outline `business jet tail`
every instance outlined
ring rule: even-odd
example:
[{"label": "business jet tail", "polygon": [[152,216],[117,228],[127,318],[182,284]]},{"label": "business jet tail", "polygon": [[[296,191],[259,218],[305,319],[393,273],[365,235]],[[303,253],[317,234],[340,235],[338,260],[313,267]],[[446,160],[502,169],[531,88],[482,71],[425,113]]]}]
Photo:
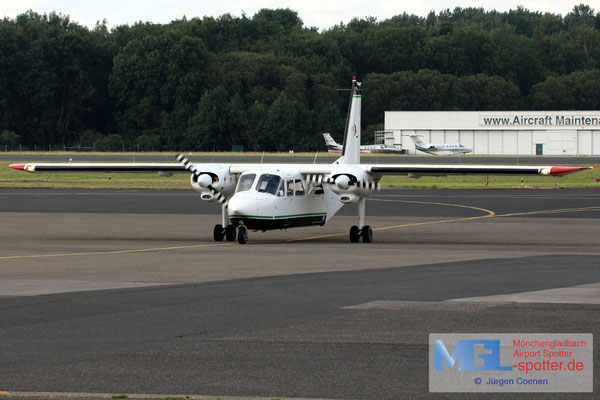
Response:
[{"label": "business jet tail", "polygon": [[416,146],[419,147],[425,148],[428,147],[426,143],[422,141],[422,136],[418,135],[410,135],[410,137],[413,141]]},{"label": "business jet tail", "polygon": [[342,146],[335,141],[331,136],[329,133],[323,133],[323,136],[327,146],[329,152],[341,152],[342,148]]}]

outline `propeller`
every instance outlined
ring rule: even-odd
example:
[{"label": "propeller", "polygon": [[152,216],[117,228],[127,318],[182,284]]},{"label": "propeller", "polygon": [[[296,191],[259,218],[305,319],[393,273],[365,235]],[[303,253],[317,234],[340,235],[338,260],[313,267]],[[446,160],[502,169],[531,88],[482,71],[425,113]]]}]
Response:
[{"label": "propeller", "polygon": [[341,190],[348,190],[352,186],[356,186],[360,189],[365,189],[371,191],[375,191],[380,190],[379,182],[368,180],[361,180],[363,181],[354,180],[348,175],[342,174],[337,176],[335,179],[330,177],[326,177],[320,174],[307,174],[307,182],[314,185],[327,184],[335,185]]},{"label": "propeller", "polygon": [[189,171],[196,178],[196,182],[201,186],[206,188],[211,191],[212,194],[216,196],[217,201],[223,205],[223,206],[227,206],[228,202],[228,198],[212,186],[213,181],[212,177],[208,174],[199,172],[195,165],[186,157],[181,154],[177,156],[177,161],[183,165],[185,169]]}]

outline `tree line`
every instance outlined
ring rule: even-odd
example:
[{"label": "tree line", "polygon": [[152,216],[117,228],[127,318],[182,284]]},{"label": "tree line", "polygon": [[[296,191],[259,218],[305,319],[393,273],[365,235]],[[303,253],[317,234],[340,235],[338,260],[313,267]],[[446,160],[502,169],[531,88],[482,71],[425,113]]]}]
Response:
[{"label": "tree line", "polygon": [[348,100],[348,88],[352,75],[363,81],[363,129],[365,136],[382,127],[385,110],[600,110],[600,13],[581,3],[565,16],[519,8],[507,12],[487,11],[482,8],[457,8],[421,17],[404,13],[379,22],[374,18],[355,19],[322,31],[304,25],[296,12],[288,9],[262,9],[252,17],[231,15],[175,20],[168,24],[139,23],[108,29],[106,21],[97,23],[93,30],[72,22],[68,16],[55,13],[41,15],[31,11],[0,21],[0,147],[47,148],[51,146],[93,146],[97,149],[184,150],[231,150],[233,145],[256,151],[313,151],[323,148],[321,132],[329,132],[341,140]]}]

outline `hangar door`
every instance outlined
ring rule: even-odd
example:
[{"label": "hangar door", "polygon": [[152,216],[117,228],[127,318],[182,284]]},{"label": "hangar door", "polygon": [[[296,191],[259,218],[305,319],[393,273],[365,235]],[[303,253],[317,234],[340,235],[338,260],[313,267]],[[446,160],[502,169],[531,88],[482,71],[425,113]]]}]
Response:
[{"label": "hangar door", "polygon": [[577,131],[573,130],[562,130],[558,131],[548,131],[548,148],[547,155],[576,155],[577,149]]}]

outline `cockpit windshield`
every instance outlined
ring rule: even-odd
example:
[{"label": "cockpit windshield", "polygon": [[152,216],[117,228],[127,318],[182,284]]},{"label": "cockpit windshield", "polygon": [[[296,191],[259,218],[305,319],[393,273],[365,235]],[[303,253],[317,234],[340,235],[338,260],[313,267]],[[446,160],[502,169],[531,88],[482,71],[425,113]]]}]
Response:
[{"label": "cockpit windshield", "polygon": [[272,194],[278,196],[283,196],[284,192],[283,187],[283,181],[280,176],[268,174],[264,174],[259,177],[256,187],[257,192],[264,192]]},{"label": "cockpit windshield", "polygon": [[251,189],[253,184],[256,177],[256,174],[245,174],[240,177],[237,187],[236,192],[240,192],[247,191]]}]

